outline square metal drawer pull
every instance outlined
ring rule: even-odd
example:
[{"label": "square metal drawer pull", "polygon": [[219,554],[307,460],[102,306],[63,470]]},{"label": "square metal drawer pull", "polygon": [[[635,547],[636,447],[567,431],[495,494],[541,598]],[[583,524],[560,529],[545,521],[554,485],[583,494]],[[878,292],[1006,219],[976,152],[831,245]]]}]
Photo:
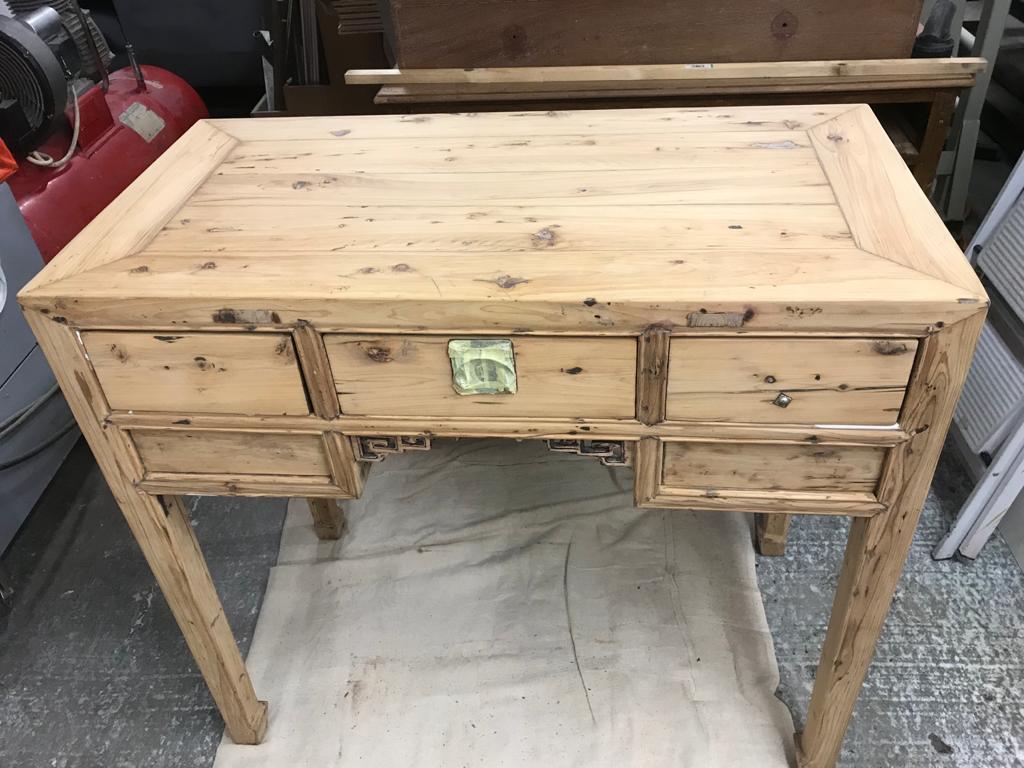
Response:
[{"label": "square metal drawer pull", "polygon": [[512,341],[508,339],[453,339],[448,342],[448,354],[451,361],[453,387],[459,395],[478,395],[515,394],[517,390],[517,382]]},{"label": "square metal drawer pull", "polygon": [[793,398],[789,395],[784,392],[779,392],[775,399],[771,402],[775,405],[782,408],[786,408],[792,402]]}]

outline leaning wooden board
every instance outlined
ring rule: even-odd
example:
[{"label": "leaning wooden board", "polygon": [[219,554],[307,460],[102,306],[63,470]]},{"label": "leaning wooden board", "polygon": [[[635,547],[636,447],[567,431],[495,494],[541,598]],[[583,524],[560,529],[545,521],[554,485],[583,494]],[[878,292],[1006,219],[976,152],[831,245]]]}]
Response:
[{"label": "leaning wooden board", "polygon": [[922,4],[921,0],[871,0],[854,4],[835,0],[789,0],[785,4],[738,0],[710,7],[694,0],[633,0],[625,14],[621,3],[610,0],[532,0],[528,2],[496,2],[492,0],[389,0],[380,3],[385,20],[384,27],[400,67],[456,67],[633,64],[652,64],[685,61],[743,62],[748,61],[785,61],[840,58],[884,58],[909,57],[913,45]]},{"label": "leaning wooden board", "polygon": [[[434,436],[489,436],[548,440],[551,447],[634,467],[637,504],[670,508],[845,515],[855,520],[799,752],[804,768],[833,766],[902,566],[987,306],[983,289],[867,107],[835,106],[474,114],[207,121],[194,127],[67,247],[18,297],[111,487],[159,580],[236,742],[258,742],[266,727],[266,706],[257,700],[179,499],[182,493],[307,496],[321,536],[339,536],[345,524],[332,500],[360,495],[369,465],[396,451],[428,449]],[[786,525],[763,524],[764,544],[778,550]]]}]

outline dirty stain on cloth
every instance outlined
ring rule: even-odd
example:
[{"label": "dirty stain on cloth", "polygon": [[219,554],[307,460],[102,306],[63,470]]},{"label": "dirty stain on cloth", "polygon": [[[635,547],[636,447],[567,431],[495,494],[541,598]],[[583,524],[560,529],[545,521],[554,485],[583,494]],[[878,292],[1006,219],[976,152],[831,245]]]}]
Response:
[{"label": "dirty stain on cloth", "polygon": [[391,456],[371,472],[363,499],[346,503],[350,531],[341,542],[318,542],[304,500],[293,500],[248,660],[257,694],[270,702],[270,723],[264,745],[235,747],[225,736],[214,768],[273,766],[496,766],[694,768],[784,768],[792,758],[792,719],[774,693],[779,676],[755,573],[748,518],[740,514],[637,510],[632,505],[632,471],[605,467],[591,459],[548,452],[541,441],[438,441],[432,451]]}]

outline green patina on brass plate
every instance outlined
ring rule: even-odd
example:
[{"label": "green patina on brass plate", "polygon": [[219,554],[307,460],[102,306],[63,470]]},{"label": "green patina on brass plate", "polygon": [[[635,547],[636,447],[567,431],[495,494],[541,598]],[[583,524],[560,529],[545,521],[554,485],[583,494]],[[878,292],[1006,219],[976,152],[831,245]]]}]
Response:
[{"label": "green patina on brass plate", "polygon": [[453,376],[453,388],[461,395],[515,394],[517,390],[517,382],[512,341],[508,339],[491,340],[487,339],[451,339],[448,344],[448,354],[451,361]]}]

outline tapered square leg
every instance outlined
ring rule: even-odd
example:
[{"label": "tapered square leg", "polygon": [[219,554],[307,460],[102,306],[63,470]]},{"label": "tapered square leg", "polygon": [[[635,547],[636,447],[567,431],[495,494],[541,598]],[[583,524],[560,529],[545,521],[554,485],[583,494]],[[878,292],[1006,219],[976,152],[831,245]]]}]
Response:
[{"label": "tapered square leg", "polygon": [[757,549],[760,554],[766,556],[781,556],[785,554],[789,528],[792,516],[785,514],[777,514],[757,513],[756,518],[756,537]]},{"label": "tapered square leg", "polygon": [[123,514],[158,583],[222,715],[231,739],[240,744],[260,743],[267,728],[267,703],[258,700],[181,499],[176,496],[151,496],[136,488],[142,476],[141,464],[129,435],[107,422],[109,410],[93,370],[74,330],[35,312],[26,312],[26,317],[42,347],[72,411]]},{"label": "tapered square leg", "polygon": [[985,314],[981,313],[925,338],[919,352],[915,376],[906,396],[900,423],[911,439],[890,450],[876,494],[887,509],[870,518],[854,518],[803,732],[798,737],[799,768],[833,768],[839,756],[845,733],[903,568],[964,379]]},{"label": "tapered square leg", "polygon": [[230,737],[237,744],[258,744],[263,738],[267,725],[267,703],[258,700],[202,555],[186,510],[179,497],[167,496],[151,500],[159,503],[165,515],[157,536],[151,537],[144,531],[138,542],[146,556],[224,719]]},{"label": "tapered square leg", "polygon": [[314,530],[319,540],[338,540],[343,536],[347,528],[347,523],[343,507],[338,500],[326,498],[306,498],[313,520]]}]

